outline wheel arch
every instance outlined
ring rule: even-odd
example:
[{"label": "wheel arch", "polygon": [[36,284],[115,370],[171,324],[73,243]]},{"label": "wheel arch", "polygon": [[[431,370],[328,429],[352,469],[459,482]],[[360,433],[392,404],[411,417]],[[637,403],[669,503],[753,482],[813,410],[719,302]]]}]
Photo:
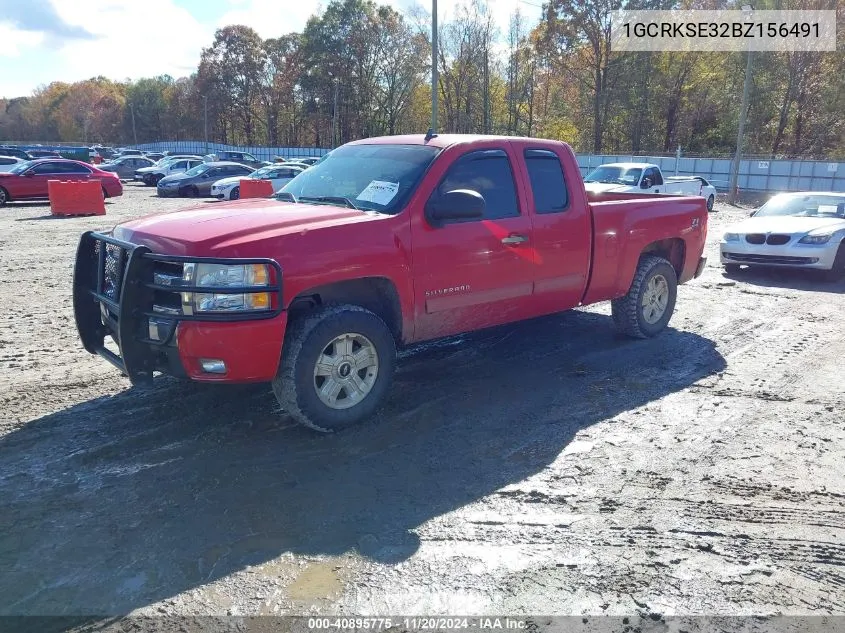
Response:
[{"label": "wheel arch", "polygon": [[686,243],[681,237],[674,237],[659,240],[652,242],[644,247],[640,254],[640,258],[647,254],[656,255],[662,257],[670,262],[676,273],[678,280],[682,277],[686,255]]},{"label": "wheel arch", "polygon": [[348,304],[360,306],[374,313],[383,319],[397,342],[401,342],[405,333],[399,292],[393,281],[385,277],[372,276],[339,281],[310,288],[297,294],[288,305],[289,320],[299,317],[317,307],[333,304]]}]

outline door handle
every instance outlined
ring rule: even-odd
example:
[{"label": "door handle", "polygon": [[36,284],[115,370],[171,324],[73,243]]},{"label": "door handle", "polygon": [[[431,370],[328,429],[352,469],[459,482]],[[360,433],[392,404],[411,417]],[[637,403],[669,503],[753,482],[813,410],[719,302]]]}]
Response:
[{"label": "door handle", "polygon": [[528,241],[528,237],[524,235],[517,234],[513,234],[508,236],[501,239],[502,244],[507,245],[518,245],[524,243]]}]

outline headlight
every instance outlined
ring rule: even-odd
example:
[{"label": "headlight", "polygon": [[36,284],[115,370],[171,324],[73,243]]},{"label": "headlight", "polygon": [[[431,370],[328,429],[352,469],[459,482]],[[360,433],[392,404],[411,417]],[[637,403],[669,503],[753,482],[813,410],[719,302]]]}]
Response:
[{"label": "headlight", "polygon": [[723,241],[728,242],[735,242],[740,241],[740,237],[739,234],[733,233],[725,233],[723,236]]},{"label": "headlight", "polygon": [[814,244],[812,245],[824,244],[830,241],[832,234],[827,234],[823,235],[807,235],[800,239],[798,243],[805,244]]},{"label": "headlight", "polygon": [[[261,264],[234,265],[210,264],[197,264],[195,274],[196,286],[214,288],[238,287],[261,288],[269,285],[269,269],[267,265]],[[194,310],[198,312],[264,311],[271,310],[270,294],[266,292],[246,293],[198,293],[193,296]]]}]

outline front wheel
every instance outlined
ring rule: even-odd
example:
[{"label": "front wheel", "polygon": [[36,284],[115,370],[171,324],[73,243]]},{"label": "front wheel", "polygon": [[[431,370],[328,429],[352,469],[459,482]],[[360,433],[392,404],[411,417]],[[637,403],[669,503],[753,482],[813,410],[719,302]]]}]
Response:
[{"label": "front wheel", "polygon": [[666,327],[674,311],[677,289],[677,275],[671,263],[664,258],[653,255],[645,255],[640,258],[630,289],[626,295],[612,301],[612,315],[617,328],[627,335],[638,338],[647,338],[655,336]]},{"label": "front wheel", "polygon": [[180,195],[184,197],[194,198],[198,197],[198,189],[194,186],[190,186],[185,188],[180,191]]},{"label": "front wheel", "polygon": [[714,196],[710,195],[707,199],[707,210],[708,212],[712,212],[714,206],[715,200]]},{"label": "front wheel", "polygon": [[836,282],[845,278],[845,241],[843,241],[838,248],[837,253],[832,268],[828,271],[826,271],[825,276],[826,280],[832,282]]},{"label": "front wheel", "polygon": [[290,325],[285,340],[279,372],[272,385],[274,393],[281,406],[298,422],[320,432],[329,433],[351,426],[371,416],[382,403],[392,382],[396,353],[395,341],[388,327],[379,316],[359,306],[341,305],[323,307],[303,316]]},{"label": "front wheel", "polygon": [[238,200],[239,198],[239,186],[235,186],[230,193],[230,195],[229,199],[232,200]]}]

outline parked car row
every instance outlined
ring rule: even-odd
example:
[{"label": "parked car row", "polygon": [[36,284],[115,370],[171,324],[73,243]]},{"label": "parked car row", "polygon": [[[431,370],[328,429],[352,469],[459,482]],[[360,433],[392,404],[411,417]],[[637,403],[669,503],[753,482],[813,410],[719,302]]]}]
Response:
[{"label": "parked car row", "polygon": [[102,184],[104,198],[119,196],[123,193],[122,185],[116,173],[105,171],[81,161],[50,158],[19,162],[8,171],[0,173],[0,207],[11,201],[48,199],[48,180],[99,180]]}]

